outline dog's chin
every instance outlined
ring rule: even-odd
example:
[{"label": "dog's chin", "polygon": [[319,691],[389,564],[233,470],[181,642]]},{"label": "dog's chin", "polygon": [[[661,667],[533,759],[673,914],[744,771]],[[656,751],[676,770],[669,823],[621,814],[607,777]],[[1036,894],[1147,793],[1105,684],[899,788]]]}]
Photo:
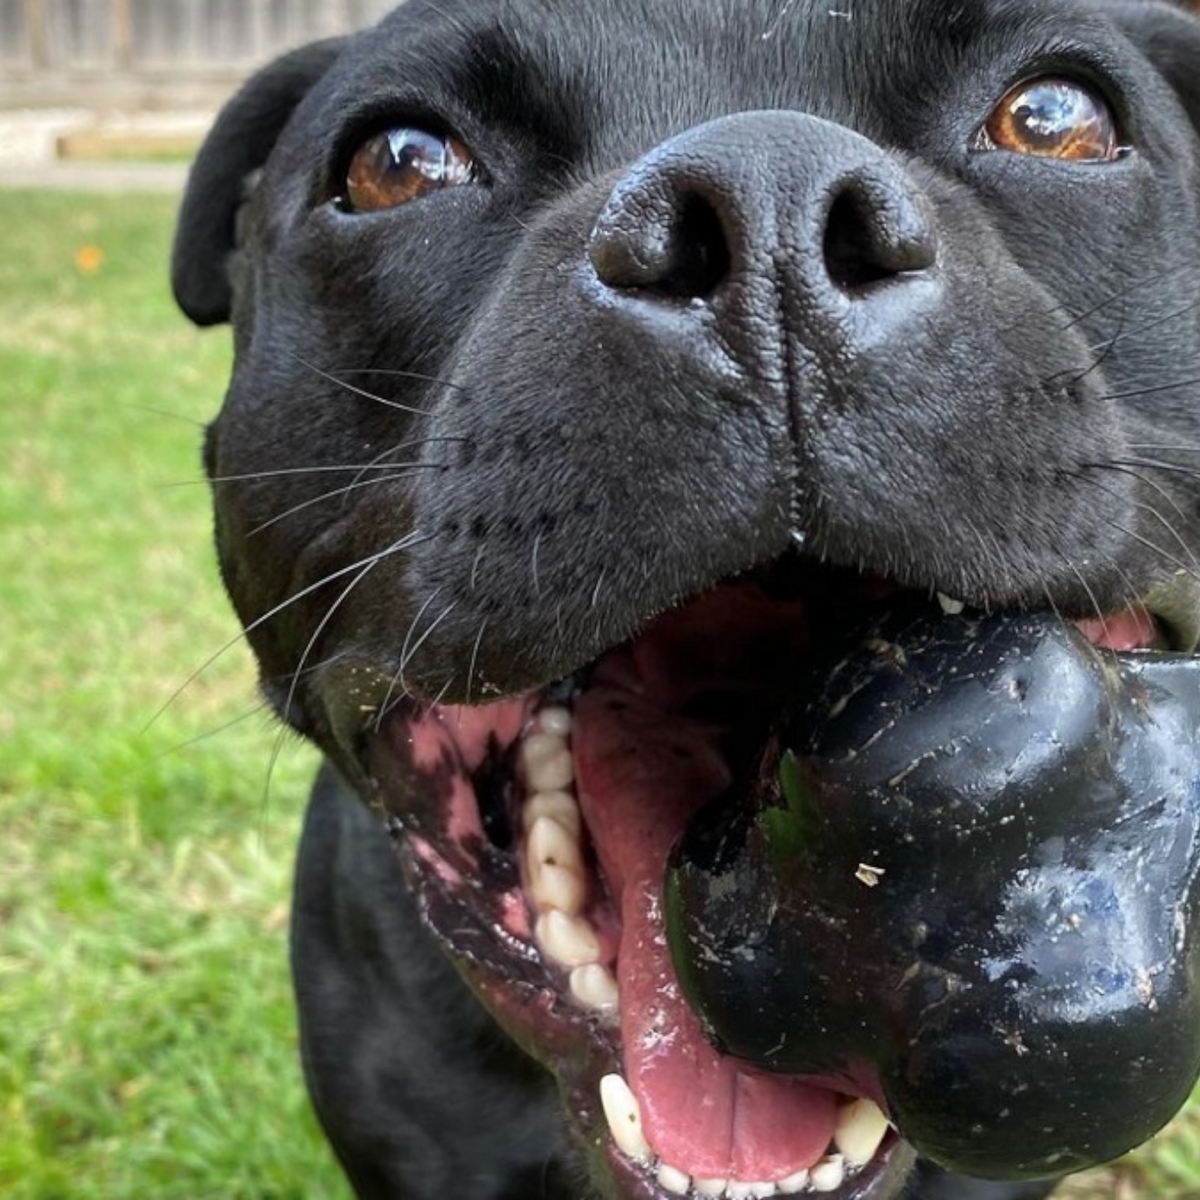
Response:
[{"label": "dog's chin", "polygon": [[[724,584],[650,623],[636,640],[611,649],[588,668],[531,693],[474,706],[405,702],[394,706],[362,746],[375,800],[389,815],[407,871],[428,922],[506,1032],[554,1073],[593,1174],[620,1197],[792,1195],[816,1191],[844,1197],[890,1197],[913,1159],[910,1148],[885,1121],[885,1090],[872,1063],[830,1053],[826,1069],[797,1070],[722,1054],[676,975],[664,888],[674,852],[706,806],[761,804],[762,779],[779,776],[781,715],[812,699],[813,680],[828,672],[847,643],[830,631],[860,630],[880,606],[901,602],[936,619],[956,607],[944,598],[925,600],[857,575],[792,562]],[[1150,644],[1154,623],[1139,609],[1078,626],[1092,643],[1122,650]]]}]

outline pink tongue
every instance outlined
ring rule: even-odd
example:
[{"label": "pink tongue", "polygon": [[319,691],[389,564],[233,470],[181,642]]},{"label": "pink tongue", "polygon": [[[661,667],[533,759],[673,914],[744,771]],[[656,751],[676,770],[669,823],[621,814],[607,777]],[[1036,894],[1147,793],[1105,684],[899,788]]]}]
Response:
[{"label": "pink tongue", "polygon": [[1152,645],[1157,637],[1157,630],[1154,619],[1141,604],[1100,619],[1078,620],[1076,626],[1094,644],[1102,648],[1120,651],[1141,649]]},{"label": "pink tongue", "polygon": [[709,1044],[677,984],[666,943],[662,906],[663,874],[670,849],[694,811],[730,785],[728,768],[715,747],[711,730],[695,721],[669,716],[624,688],[600,685],[586,692],[577,703],[573,745],[578,795],[602,867],[620,907],[622,928],[618,967],[625,1075],[640,1103],[644,1130],[659,1158],[696,1177],[756,1181],[778,1180],[812,1164],[825,1153],[835,1128],[836,1104],[834,1093],[792,1079],[766,1074],[717,1053]]}]

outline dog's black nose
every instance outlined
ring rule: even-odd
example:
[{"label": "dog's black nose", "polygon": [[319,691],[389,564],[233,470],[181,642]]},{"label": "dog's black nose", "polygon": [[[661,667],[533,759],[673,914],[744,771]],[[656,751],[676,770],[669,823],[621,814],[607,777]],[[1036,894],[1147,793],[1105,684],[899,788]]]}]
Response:
[{"label": "dog's black nose", "polygon": [[774,111],[736,114],[686,131],[649,152],[616,184],[596,222],[588,251],[599,282],[609,288],[640,293],[645,298],[708,298],[728,284],[768,281],[795,294],[815,320],[843,313],[847,302],[872,295],[874,285],[931,269],[938,259],[931,207],[902,167],[871,141],[844,127],[801,113]]}]

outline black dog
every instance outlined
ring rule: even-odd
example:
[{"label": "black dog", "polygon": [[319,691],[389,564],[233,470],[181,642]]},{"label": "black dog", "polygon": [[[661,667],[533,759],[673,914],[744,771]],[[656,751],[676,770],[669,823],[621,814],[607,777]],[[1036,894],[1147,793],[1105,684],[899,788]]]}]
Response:
[{"label": "black dog", "polygon": [[[255,77],[223,113],[192,174],[174,254],[175,292],[196,322],[233,321],[237,358],[225,406],[206,443],[224,576],[278,713],[326,752],[300,852],[293,945],[307,1079],[321,1120],[359,1195],[403,1197],[754,1196],[833,1191],[842,1196],[1045,1196],[1054,1177],[1122,1152],[1170,1118],[1200,1068],[1193,954],[1193,769],[1173,761],[1152,806],[1139,788],[1161,765],[1111,714],[1188,702],[1135,658],[1167,630],[1164,582],[1193,567],[1200,540],[1200,22],[1152,0],[590,0],[412,0],[374,30],[293,53]],[[935,740],[930,695],[969,676],[971,726]],[[921,637],[939,646],[933,682],[877,704],[875,676],[927,665]],[[852,709],[858,731],[835,755],[833,727]],[[871,658],[851,688],[846,663]]]}]

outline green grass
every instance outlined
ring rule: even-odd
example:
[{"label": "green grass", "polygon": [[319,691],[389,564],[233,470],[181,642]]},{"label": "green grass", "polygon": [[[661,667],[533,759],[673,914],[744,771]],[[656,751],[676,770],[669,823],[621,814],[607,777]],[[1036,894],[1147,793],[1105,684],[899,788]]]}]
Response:
[{"label": "green grass", "polygon": [[312,754],[288,745],[266,785],[277,733],[258,709],[249,654],[239,644],[189,683],[192,672],[237,634],[216,578],[198,456],[201,423],[217,407],[228,362],[228,331],[194,332],[172,307],[165,279],[173,200],[0,193],[0,712],[0,1193],[9,1198],[345,1196],[302,1092],[286,966],[286,926],[290,865]]},{"label": "green grass", "polygon": [[[302,1094],[285,960],[290,864],[312,753],[288,744],[266,785],[277,733],[257,707],[249,655],[239,644],[191,681],[192,672],[237,634],[219,588],[209,543],[207,495],[198,482],[199,424],[216,409],[228,363],[227,332],[194,332],[174,310],[164,282],[173,202],[159,198],[0,194],[0,825],[0,1195],[15,1199],[346,1197]],[[1200,1197],[1200,1104],[1194,1104],[1164,1134],[1121,1165],[1081,1177],[1068,1190],[1073,1200]],[[98,269],[85,270],[78,252],[90,246],[104,253]]]}]

